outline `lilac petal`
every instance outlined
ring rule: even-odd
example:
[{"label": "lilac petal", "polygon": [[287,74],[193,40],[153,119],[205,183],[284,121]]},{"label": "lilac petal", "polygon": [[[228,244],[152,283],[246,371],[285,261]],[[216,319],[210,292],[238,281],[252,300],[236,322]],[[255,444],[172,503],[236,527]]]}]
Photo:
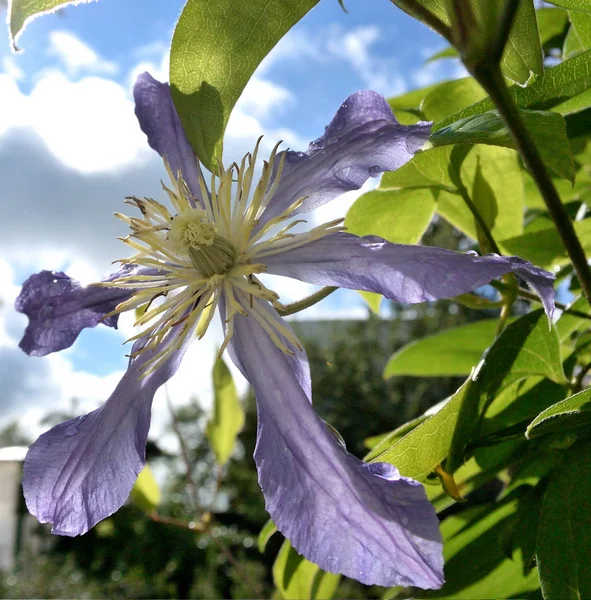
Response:
[{"label": "lilac petal", "polygon": [[[70,347],[84,328],[94,327],[101,322],[110,327],[117,328],[118,315],[103,319],[104,315],[114,310],[117,305],[130,297],[134,291],[94,286],[84,286],[62,272],[42,271],[31,276],[25,281],[15,303],[16,310],[28,316],[29,323],[20,344],[21,349],[31,356],[43,356]],[[102,281],[107,282],[133,273],[135,268],[138,274],[153,271],[125,265],[117,272],[105,277]]]},{"label": "lilac petal", "polygon": [[[42,523],[53,523],[52,533],[70,536],[80,535],[120,508],[127,498],[139,473],[145,465],[145,448],[150,422],[151,403],[156,390],[175,373],[190,339],[189,334],[184,345],[153,373],[140,379],[140,368],[154,355],[149,351],[130,361],[127,371],[106,403],[100,408],[86,415],[61,423],[39,437],[29,450],[24,463],[23,490],[28,510]],[[168,334],[173,339],[165,340],[163,344],[176,342],[176,334]],[[133,351],[139,350],[142,339],[134,345]]]},{"label": "lilac petal", "polygon": [[[310,382],[301,385],[302,374],[307,371],[307,358],[303,349],[290,356],[278,349],[252,315],[246,317],[238,315],[234,317],[234,333],[230,346],[230,353],[234,361],[256,390],[258,414],[258,434],[255,455],[260,484],[266,500],[266,507],[278,529],[289,539],[296,550],[325,570],[346,575],[365,583],[385,586],[410,585],[431,589],[440,587],[443,582],[442,544],[436,515],[420,483],[401,477],[392,465],[382,463],[366,464],[346,452],[314,411],[310,402]],[[270,318],[279,319],[276,311],[256,300],[260,308],[268,311]]]},{"label": "lilac petal", "polygon": [[511,271],[522,278],[534,288],[540,297],[548,317],[552,316],[554,309],[553,275],[518,257],[507,257],[495,255],[479,256],[473,253],[461,253],[435,247],[394,244],[375,236],[360,237],[341,232],[328,235],[303,246],[266,257],[257,257],[268,267],[268,273],[296,278],[315,285],[335,286],[379,293],[387,298],[404,303],[415,303],[452,297],[475,289]]},{"label": "lilac petal", "polygon": [[367,179],[383,172],[396,170],[409,161],[426,142],[430,134],[431,124],[427,123],[405,126],[397,122],[387,102],[381,95],[371,91],[362,91],[349,96],[341,106],[323,136],[311,143],[306,153],[289,151],[284,154],[285,160],[279,184],[261,219],[262,224],[283,213],[297,200],[306,197],[300,208],[293,213],[307,212],[334,199],[345,192],[360,188]]},{"label": "lilac petal", "polygon": [[135,104],[135,112],[142,130],[146,135],[150,146],[168,161],[174,175],[180,170],[193,196],[202,203],[201,189],[199,183],[199,167],[193,150],[186,136],[172,99],[169,84],[158,82],[149,73],[145,72],[139,75],[133,89]]}]

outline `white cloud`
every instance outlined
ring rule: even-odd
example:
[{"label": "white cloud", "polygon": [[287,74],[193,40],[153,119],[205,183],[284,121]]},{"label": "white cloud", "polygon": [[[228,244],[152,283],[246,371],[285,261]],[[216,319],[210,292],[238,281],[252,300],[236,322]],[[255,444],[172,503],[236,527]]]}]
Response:
[{"label": "white cloud", "polygon": [[112,75],[118,73],[118,66],[114,63],[101,58],[93,49],[70,32],[61,30],[49,32],[49,40],[50,44],[48,52],[51,56],[56,56],[62,63],[70,76],[75,76],[82,72],[102,73]]},{"label": "white cloud", "polygon": [[16,81],[20,80],[24,77],[24,73],[20,67],[18,66],[14,56],[7,55],[2,57],[1,66],[2,72],[9,76],[12,79]]}]

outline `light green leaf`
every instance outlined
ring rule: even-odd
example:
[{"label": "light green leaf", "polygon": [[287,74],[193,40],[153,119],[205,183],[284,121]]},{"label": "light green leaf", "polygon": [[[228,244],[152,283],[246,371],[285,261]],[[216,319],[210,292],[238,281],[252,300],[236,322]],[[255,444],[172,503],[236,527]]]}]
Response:
[{"label": "light green leaf", "polygon": [[439,85],[426,96],[421,107],[425,119],[435,121],[439,121],[480,100],[486,96],[486,92],[482,88],[472,77],[446,82]]},{"label": "light green leaf", "polygon": [[[504,76],[523,86],[533,77],[541,75],[543,71],[543,57],[533,0],[521,0],[518,5],[518,9],[514,21],[501,62],[501,68]],[[484,0],[485,4],[489,4],[488,0]],[[505,0],[505,4],[509,3]]]},{"label": "light green leaf", "polygon": [[356,200],[347,213],[344,225],[352,233],[359,236],[376,235],[394,243],[415,244],[420,240],[430,221],[435,211],[436,201],[430,189],[415,189],[395,190],[379,189],[365,193]]},{"label": "light green leaf", "polygon": [[588,389],[567,398],[557,403],[538,414],[528,427],[526,431],[526,437],[531,438],[541,435],[557,432],[565,432],[572,428],[581,427],[588,427],[591,423],[591,389]]},{"label": "light green leaf", "polygon": [[[477,145],[472,148],[462,163],[460,174],[463,183],[479,211],[489,216],[488,224],[494,238],[498,241],[521,234],[523,230],[523,186],[522,173],[517,154],[512,150],[493,146]],[[438,197],[437,212],[458,229],[474,239],[479,239],[474,217],[461,196],[442,192]]]},{"label": "light green leaf", "polygon": [[536,555],[542,592],[545,599],[570,599],[577,600],[591,597],[591,532],[589,525],[589,516],[591,512],[591,444],[587,441],[572,446],[566,453],[562,462],[555,470],[551,476],[543,503],[537,539]]},{"label": "light green leaf", "polygon": [[[564,118],[560,114],[549,111],[537,111],[521,110],[520,115],[534,141],[548,166],[557,176],[565,178],[574,183],[575,173],[570,143],[566,134],[566,124]],[[493,110],[457,121],[433,133],[429,139],[434,146],[461,143],[486,144],[507,147],[513,147],[513,141],[509,132],[497,111]]]},{"label": "light green leaf", "polygon": [[[589,319],[582,318],[572,314],[564,312],[556,324],[556,326],[559,336],[560,341],[564,343],[570,338],[571,334],[583,328],[587,329],[590,323]],[[570,304],[566,307],[569,309],[584,313],[585,314],[589,314],[589,305],[586,299],[582,296],[570,302]]]},{"label": "light green leaf", "polygon": [[388,462],[397,467],[402,475],[419,480],[425,479],[445,458],[448,454],[459,411],[463,401],[468,382],[466,382],[443,406],[437,413],[413,429],[395,444],[374,458],[371,462]]},{"label": "light green leaf", "polygon": [[547,318],[541,309],[525,315],[506,327],[487,352],[483,360],[468,382],[464,401],[460,407],[457,422],[445,468],[450,474],[462,464],[465,448],[479,428],[481,420],[490,404],[501,391],[516,381],[534,375],[542,375],[559,384],[566,384],[567,380],[563,370],[558,335],[553,325],[549,330]]},{"label": "light green leaf", "polygon": [[413,429],[426,420],[428,416],[423,415],[402,425],[393,431],[388,433],[370,437],[364,440],[364,445],[371,450],[364,458],[366,462],[370,461],[379,455],[408,433]]},{"label": "light green leaf", "polygon": [[[554,109],[561,114],[565,115],[580,111],[589,106],[586,102],[588,96],[580,96],[584,99],[578,103],[569,102],[568,109],[559,107],[565,101],[581,94],[591,87],[591,49],[551,68],[545,69],[542,75],[528,87],[522,88],[516,85],[509,88],[509,92],[515,101],[518,107],[532,109]],[[495,108],[490,99],[486,99],[471,105],[453,115],[434,125],[434,131],[461,119],[486,112]]]},{"label": "light green leaf", "polygon": [[391,108],[395,111],[399,110],[419,112],[420,107],[424,98],[434,89],[438,87],[442,83],[437,83],[425,87],[409,91],[401,95],[389,98],[388,102]]},{"label": "light green leaf", "polygon": [[230,457],[233,451],[237,435],[241,430],[244,424],[244,412],[241,404],[230,372],[222,358],[218,357],[214,365],[213,372],[214,404],[212,417],[208,423],[206,431],[218,463],[223,466]]},{"label": "light green leaf", "polygon": [[449,146],[435,148],[416,154],[414,158],[396,171],[383,173],[379,189],[418,188],[428,187],[453,191],[457,190],[449,173],[449,166],[453,149]]},{"label": "light green leaf", "polygon": [[[511,255],[517,255],[530,261],[537,266],[548,269],[558,265],[566,264],[569,260],[563,243],[556,229],[553,227],[502,240],[500,244],[502,251]],[[591,252],[591,218],[574,222],[574,228],[586,253]]]},{"label": "light green leaf", "polygon": [[563,53],[567,59],[591,47],[591,13],[570,10],[568,14],[571,26],[565,39]]},{"label": "light green leaf", "polygon": [[273,566],[273,580],[278,591],[285,600],[330,600],[333,596],[340,580],[340,575],[326,573],[320,570],[318,566],[308,561],[295,551],[286,538],[279,552]]},{"label": "light green leaf", "polygon": [[447,58],[458,58],[459,56],[457,49],[453,46],[449,46],[438,52],[429,57],[425,62],[428,63]]},{"label": "light green leaf", "polygon": [[359,293],[367,304],[370,309],[374,314],[379,315],[380,313],[380,309],[383,298],[381,295],[373,292],[359,291]]},{"label": "light green leaf", "polygon": [[484,351],[494,340],[498,323],[496,319],[479,321],[440,332],[409,343],[396,352],[389,360],[384,371],[384,377],[389,378],[396,375],[427,376],[439,376],[443,377],[469,375],[472,368],[478,364]]},{"label": "light green leaf", "polygon": [[552,4],[565,8],[570,9],[582,11],[591,11],[591,0],[547,0]]},{"label": "light green leaf", "polygon": [[[344,224],[350,232],[360,236],[371,235],[377,235],[393,243],[415,244],[419,241],[428,225],[435,211],[435,199],[430,189],[393,190],[386,190],[378,189],[366,193],[359,197],[349,210]],[[375,314],[379,314],[382,296],[371,292],[359,292]]]},{"label": "light green leaf", "polygon": [[152,513],[161,502],[161,494],[160,489],[149,466],[146,465],[139,475],[132,489],[130,496],[131,501],[143,511],[148,514]]},{"label": "light green leaf", "polygon": [[173,99],[188,138],[201,162],[210,170],[218,165],[222,155],[223,135],[232,110],[250,77],[263,59],[282,37],[317,4],[319,0],[250,0],[246,3],[233,0],[216,0],[212,2],[201,0],[188,0],[177,24],[173,37],[170,55],[170,80]]},{"label": "light green leaf", "polygon": [[568,15],[566,11],[560,8],[541,8],[536,11],[536,15],[538,23],[538,28],[542,45],[546,44],[554,38],[562,34],[567,26],[568,19]]},{"label": "light green leaf", "polygon": [[273,521],[270,518],[263,527],[260,532],[258,536],[257,543],[259,552],[263,553],[269,540],[278,530]]},{"label": "light green leaf", "polygon": [[53,13],[62,8],[68,5],[74,5],[91,2],[93,0],[8,0],[7,9],[7,20],[9,27],[9,31],[11,46],[16,50],[16,42],[28,24],[36,18],[45,14]]}]

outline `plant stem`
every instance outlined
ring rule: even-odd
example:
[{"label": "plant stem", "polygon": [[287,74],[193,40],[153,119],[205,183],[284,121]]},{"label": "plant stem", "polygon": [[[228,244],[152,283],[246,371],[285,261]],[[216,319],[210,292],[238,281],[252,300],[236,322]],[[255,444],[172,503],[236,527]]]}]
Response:
[{"label": "plant stem", "polygon": [[584,251],[577,236],[572,223],[563,205],[548,171],[520,116],[519,111],[508,90],[498,64],[487,64],[477,65],[466,65],[491,98],[512,135],[515,145],[536,183],[545,202],[550,215],[553,220],[579,278],[584,296],[591,304],[591,274]]},{"label": "plant stem", "polygon": [[303,299],[287,305],[283,305],[282,308],[278,308],[277,311],[280,316],[286,316],[297,313],[310,307],[324,299],[338,289],[338,287],[328,286],[323,288],[311,295]]}]

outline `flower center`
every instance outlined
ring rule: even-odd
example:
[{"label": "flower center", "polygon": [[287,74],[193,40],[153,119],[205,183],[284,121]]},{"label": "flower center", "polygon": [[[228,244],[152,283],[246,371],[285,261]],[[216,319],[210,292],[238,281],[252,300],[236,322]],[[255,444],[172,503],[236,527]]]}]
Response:
[{"label": "flower center", "polygon": [[[256,276],[267,271],[265,264],[267,257],[305,245],[332,232],[342,230],[341,219],[316,227],[305,233],[294,233],[293,228],[301,221],[289,219],[304,199],[297,200],[272,219],[263,220],[263,213],[275,194],[280,180],[285,155],[277,155],[277,145],[263,166],[259,181],[254,180],[258,142],[253,154],[247,154],[239,165],[235,163],[228,169],[221,168],[212,178],[208,189],[199,167],[199,180],[191,183],[199,186],[201,199],[195,198],[180,173],[173,173],[165,161],[173,189],[164,186],[173,210],[153,199],[128,197],[127,202],[140,210],[141,216],[131,217],[117,213],[118,217],[130,226],[131,233],[122,241],[137,252],[135,256],[118,262],[137,266],[136,271],[100,285],[132,290],[130,298],[117,306],[108,316],[127,310],[144,307],[135,324],[143,330],[128,341],[141,340],[140,347],[132,353],[131,358],[149,352],[151,356],[142,367],[143,377],[152,372],[183,344],[184,340],[194,331],[201,338],[208,328],[220,299],[224,301],[226,335],[220,350],[220,355],[232,338],[235,315],[253,318],[284,353],[292,354],[300,344],[289,328],[276,320],[264,303],[269,303],[276,309],[281,309],[278,294],[266,287]],[[167,335],[174,330],[175,336]]]},{"label": "flower center", "polygon": [[190,208],[190,209],[173,217],[167,239],[172,249],[179,253],[186,253],[197,271],[209,280],[215,275],[226,275],[236,262],[238,254],[233,245],[223,237],[217,234],[217,228],[207,220],[207,212],[199,208]]}]

